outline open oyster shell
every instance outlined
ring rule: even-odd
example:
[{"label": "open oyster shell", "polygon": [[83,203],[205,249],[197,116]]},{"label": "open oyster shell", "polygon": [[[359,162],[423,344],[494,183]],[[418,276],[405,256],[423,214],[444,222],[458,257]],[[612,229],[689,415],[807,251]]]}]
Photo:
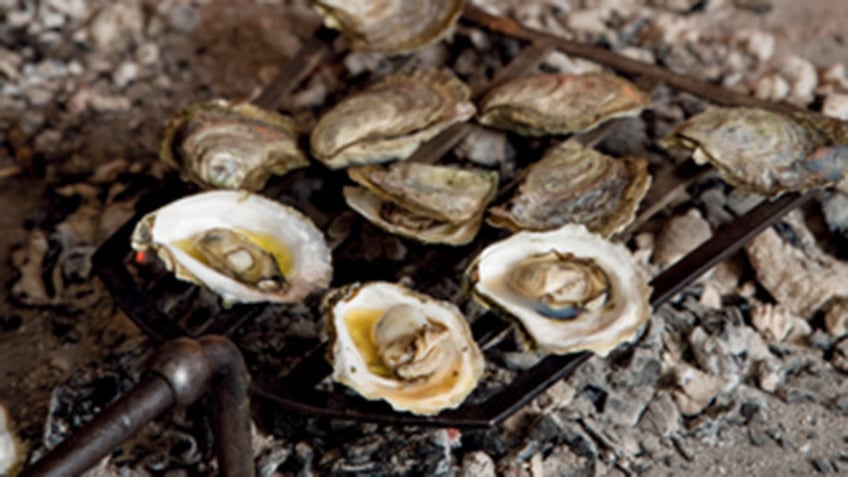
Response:
[{"label": "open oyster shell", "polygon": [[369,400],[385,399],[394,409],[422,415],[436,414],[442,410],[457,407],[477,385],[484,369],[484,359],[472,336],[467,321],[456,306],[384,281],[364,284],[354,284],[330,293],[325,300],[327,327],[332,342],[328,356],[334,367],[333,379],[350,387]]},{"label": "open oyster shell", "polygon": [[461,14],[465,0],[312,0],[312,4],[323,16],[328,27],[341,30],[350,40],[354,48],[377,51],[392,54],[408,52],[440,40],[449,32]]},{"label": "open oyster shell", "polygon": [[399,73],[387,77],[361,91],[346,98],[321,117],[312,132],[310,142],[313,155],[331,168],[335,169],[350,166],[385,162],[396,159],[404,159],[413,154],[419,145],[453,124],[466,120],[474,114],[476,108],[469,101],[470,89],[450,72],[434,70],[427,72]]},{"label": "open oyster shell", "polygon": [[494,226],[511,230],[549,230],[567,223],[585,224],[589,230],[607,237],[623,229],[634,219],[636,211],[651,182],[651,178],[647,171],[647,163],[644,159],[632,158],[616,159],[584,147],[575,141],[566,141],[548,150],[542,159],[528,168],[516,193],[506,205],[490,208],[489,223]]},{"label": "open oyster shell", "polygon": [[308,162],[297,146],[297,134],[291,120],[284,116],[261,109],[248,103],[235,103],[219,99],[189,107],[170,120],[165,127],[164,138],[160,148],[160,156],[163,161],[180,171],[185,179],[207,188],[238,189],[256,191],[262,188],[270,175],[281,175],[291,170],[307,166]]},{"label": "open oyster shell", "polygon": [[650,289],[626,248],[589,232],[581,225],[567,225],[549,232],[521,232],[485,248],[466,271],[466,280],[475,299],[487,307],[517,321],[528,340],[528,345],[551,353],[563,354],[585,350],[605,355],[621,343],[634,339],[650,315],[649,297]]},{"label": "open oyster shell", "polygon": [[330,252],[321,233],[310,220],[294,209],[255,194],[233,191],[210,191],[182,198],[144,216],[137,225],[132,236],[132,248],[142,252],[155,251],[167,268],[175,273],[177,278],[205,286],[221,296],[225,304],[263,302],[292,303],[328,286],[332,275]]},{"label": "open oyster shell", "polygon": [[631,83],[617,76],[607,73],[588,73],[579,75],[567,74],[544,74],[514,79],[495,88],[482,100],[478,120],[483,124],[513,131],[526,136],[560,135],[590,130],[604,122],[617,117],[636,115],[651,105],[650,98]]},{"label": "open oyster shell", "polygon": [[473,240],[481,225],[486,205],[493,199],[497,190],[498,176],[496,172],[465,170],[450,167],[413,163],[394,163],[386,167],[376,166],[366,166],[349,169],[349,177],[363,187],[345,187],[343,192],[348,205],[379,227],[389,232],[427,243],[440,243],[454,245],[464,244]]},{"label": "open oyster shell", "polygon": [[660,144],[666,148],[683,148],[693,151],[693,159],[698,163],[711,162],[726,181],[741,190],[772,196],[788,191],[798,191],[837,182],[843,178],[848,167],[848,123],[836,119],[799,113],[789,115],[753,108],[713,108],[691,118],[663,139]]}]

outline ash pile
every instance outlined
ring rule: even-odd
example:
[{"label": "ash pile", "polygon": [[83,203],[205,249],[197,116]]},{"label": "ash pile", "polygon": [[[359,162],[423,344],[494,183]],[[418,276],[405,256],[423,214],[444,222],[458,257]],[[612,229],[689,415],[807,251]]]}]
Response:
[{"label": "ash pile", "polygon": [[[848,472],[848,383],[848,277],[846,197],[837,189],[787,216],[653,314],[640,338],[602,358],[596,356],[499,427],[491,430],[428,429],[312,419],[289,415],[260,402],[256,404],[254,448],[259,475],[625,475],[673,472],[738,475]],[[25,378],[4,369],[1,402],[10,411],[0,451],[36,458],[132,386],[154,345],[127,322],[92,275],[90,257],[98,245],[132,215],[137,197],[175,175],[156,159],[162,123],[183,106],[215,97],[250,97],[274,76],[281,57],[291,57],[302,43],[296,32],[311,30],[320,20],[301,2],[258,3],[239,10],[197,2],[93,2],[0,2],[0,78],[0,166],[6,179],[45,183],[48,196],[23,213],[9,258],[14,265],[0,337],[3,349],[45,341],[35,358],[45,369]],[[771,33],[752,29],[724,32],[710,26],[734,15],[768,15],[766,2],[659,0],[632,2],[592,1],[514,2],[505,0],[474,2],[490,11],[559,35],[607,47],[628,56],[690,74],[768,100],[783,101],[848,120],[848,83],[842,63],[822,69],[804,58],[780,52]],[[763,199],[740,192],[710,173],[673,196],[659,214],[642,224],[626,243],[647,275],[652,277]],[[100,464],[90,475],[215,475],[211,438],[202,403],[159,420]],[[305,211],[329,236],[334,253],[353,262],[372,261],[401,265],[414,278],[432,263],[421,246],[382,231],[341,206],[313,207],[315,193],[337,184],[305,173],[290,203]],[[253,370],[284,372],[289,363],[327,339],[313,303],[271,309],[243,327],[235,337]],[[403,65],[379,53],[351,52],[317,68],[285,102],[284,108],[307,129],[352,87],[361,86]],[[705,110],[707,102],[662,86],[652,91],[653,109],[621,122],[596,147],[607,154],[646,156],[652,169],[668,162],[655,143],[686,118]],[[521,44],[463,23],[444,41],[402,59],[417,68],[447,65],[471,86],[484,83],[518,53]],[[496,170],[507,180],[518,177],[530,150],[536,159],[542,144],[495,130],[478,128],[451,154]],[[487,359],[484,390],[496,388],[539,361],[541,354],[523,351],[512,334]],[[462,295],[461,266],[427,284],[426,293],[456,302],[470,318],[484,311]],[[579,73],[603,70],[598,64],[553,51],[541,62],[541,71]],[[296,181],[285,179],[268,187],[282,191]],[[263,45],[246,55],[240,45]],[[216,301],[202,290],[199,300]]]}]

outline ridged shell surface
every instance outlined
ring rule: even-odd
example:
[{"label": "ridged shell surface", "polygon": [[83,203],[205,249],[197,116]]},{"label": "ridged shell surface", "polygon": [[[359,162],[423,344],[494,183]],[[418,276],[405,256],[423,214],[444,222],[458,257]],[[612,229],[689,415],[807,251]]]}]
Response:
[{"label": "ridged shell surface", "polygon": [[312,132],[310,142],[313,155],[329,167],[334,169],[357,165],[371,164],[406,158],[413,154],[420,144],[434,136],[454,123],[466,120],[474,114],[475,108],[469,101],[470,92],[467,86],[448,71],[434,71],[391,75],[342,100],[320,118]]},{"label": "ridged shell surface", "polygon": [[613,118],[637,114],[651,105],[650,98],[627,80],[608,73],[588,73],[579,75],[565,74],[545,74],[518,78],[500,85],[486,95],[480,106],[479,121],[483,124],[509,130],[528,136],[561,135],[589,130]]}]

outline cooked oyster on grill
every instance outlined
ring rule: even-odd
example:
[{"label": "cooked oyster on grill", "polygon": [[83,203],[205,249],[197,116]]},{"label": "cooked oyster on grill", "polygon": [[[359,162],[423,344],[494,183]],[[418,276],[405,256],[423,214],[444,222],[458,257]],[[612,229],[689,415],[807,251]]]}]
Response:
[{"label": "cooked oyster on grill", "polygon": [[232,191],[210,191],[183,198],[146,215],[137,225],[132,237],[132,247],[139,251],[155,251],[168,270],[173,271],[178,278],[205,286],[221,296],[225,304],[263,302],[293,303],[329,285],[332,273],[330,253],[321,233],[308,218],[291,208],[254,194]]},{"label": "cooked oyster on grill", "polygon": [[363,187],[345,187],[343,192],[348,205],[379,227],[389,232],[428,243],[459,245],[470,242],[479,230],[486,206],[493,198],[497,190],[498,176],[496,172],[457,169],[452,167],[400,162],[385,166],[366,166],[349,169],[349,177]]},{"label": "cooked oyster on grill", "polygon": [[621,230],[633,220],[640,201],[646,193],[651,181],[645,160],[634,158],[616,159],[582,146],[575,141],[567,141],[548,150],[540,161],[532,165],[527,169],[517,192],[506,205],[491,208],[488,222],[494,226],[511,230],[549,230],[567,223],[585,224],[589,230],[607,237]]},{"label": "cooked oyster on grill", "polygon": [[312,0],[312,4],[324,17],[326,26],[340,30],[350,39],[353,47],[357,49],[372,50],[392,54],[408,52],[440,40],[450,31],[462,12],[464,0]]},{"label": "cooked oyster on grill", "polygon": [[478,256],[466,272],[466,279],[473,296],[485,306],[516,320],[529,340],[528,345],[553,353],[562,354],[585,350],[605,355],[619,344],[634,339],[650,315],[649,297],[650,289],[626,248],[589,232],[581,225],[566,225],[550,232],[521,232],[488,247]]},{"label": "cooked oyster on grill", "polygon": [[360,92],[347,97],[320,118],[312,132],[310,142],[314,156],[333,169],[356,165],[379,163],[397,159],[404,159],[412,155],[419,145],[453,124],[466,120],[474,114],[474,105],[469,102],[470,92],[467,86],[449,72],[435,71],[390,75]]},{"label": "cooked oyster on grill", "polygon": [[395,409],[424,415],[435,414],[443,410],[457,407],[475,387],[483,373],[484,363],[481,353],[472,337],[468,323],[456,306],[384,281],[349,286],[329,294],[325,301],[327,326],[332,341],[329,356],[334,368],[333,379],[350,387],[368,399],[384,399]]},{"label": "cooked oyster on grill", "polygon": [[235,103],[224,100],[216,100],[187,108],[168,122],[160,149],[160,155],[163,161],[180,171],[185,179],[207,188],[240,189],[255,191],[262,188],[270,175],[281,175],[293,169],[304,167],[309,164],[297,144],[297,134],[291,120],[284,116],[264,110],[247,103]]},{"label": "cooked oyster on grill", "polygon": [[798,191],[840,181],[848,168],[848,123],[836,119],[808,114],[784,114],[753,108],[714,108],[694,116],[662,140],[661,145],[667,148],[683,148],[693,151],[693,159],[698,163],[709,162],[716,166],[724,179],[739,189],[771,196],[788,191]]},{"label": "cooked oyster on grill", "polygon": [[483,124],[510,130],[526,136],[560,135],[590,130],[604,122],[617,117],[636,115],[651,104],[650,98],[630,82],[609,73],[589,73],[580,75],[564,74],[545,74],[519,78],[502,84],[486,95],[480,106],[479,121]]}]

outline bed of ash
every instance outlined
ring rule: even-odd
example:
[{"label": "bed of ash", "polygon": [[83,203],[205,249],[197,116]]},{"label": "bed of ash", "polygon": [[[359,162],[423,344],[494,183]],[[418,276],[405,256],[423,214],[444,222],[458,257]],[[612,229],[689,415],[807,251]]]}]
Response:
[{"label": "bed of ash", "polygon": [[[132,214],[135,199],[170,175],[155,159],[162,122],[185,105],[213,97],[245,98],[255,95],[316,25],[319,19],[299,1],[256,1],[238,5],[222,0],[0,1],[0,208],[0,255],[3,286],[0,313],[0,404],[9,416],[0,416],[0,475],[7,462],[10,438],[26,456],[38,455],[131,386],[153,346],[116,307],[92,274],[89,259],[95,248]],[[848,298],[848,235],[848,196],[832,193],[794,213],[654,314],[641,340],[606,359],[594,358],[495,430],[417,429],[310,420],[257,406],[255,450],[260,476],[360,473],[370,475],[796,475],[848,473]],[[784,100],[848,120],[848,81],[841,28],[848,19],[848,4],[835,0],[690,0],[477,0],[478,4],[526,23],[767,98]],[[713,176],[691,187],[628,243],[652,275],[760,199],[737,193]],[[213,475],[215,468],[201,406],[160,418],[89,475]],[[303,352],[321,340],[321,323],[295,318],[314,313],[304,306],[289,309],[286,320],[259,317],[237,337],[253,367],[273,369],[283,366],[285,354]],[[351,53],[315,71],[285,105],[307,128],[321,107],[340,98],[348,80],[361,84],[395,65],[377,54]],[[481,81],[517,50],[517,45],[463,25],[446,44],[421,51],[415,60],[423,66],[448,62],[469,82]],[[706,104],[690,96],[659,89],[653,112],[625,122],[600,148],[612,153],[639,151],[663,161],[647,143]],[[351,254],[381,254],[403,261],[415,246],[377,231],[349,213],[323,224],[325,230],[333,224],[331,242]],[[486,160],[507,175],[517,172],[516,148],[505,135],[473,134],[455,155],[472,160]],[[489,385],[531,366],[538,356],[503,347],[489,364]],[[569,72],[591,71],[598,66],[553,52],[542,67]],[[440,297],[456,297],[456,278],[448,276],[429,290]],[[781,289],[782,279],[792,280],[802,291]],[[469,314],[481,312],[466,303]]]}]

